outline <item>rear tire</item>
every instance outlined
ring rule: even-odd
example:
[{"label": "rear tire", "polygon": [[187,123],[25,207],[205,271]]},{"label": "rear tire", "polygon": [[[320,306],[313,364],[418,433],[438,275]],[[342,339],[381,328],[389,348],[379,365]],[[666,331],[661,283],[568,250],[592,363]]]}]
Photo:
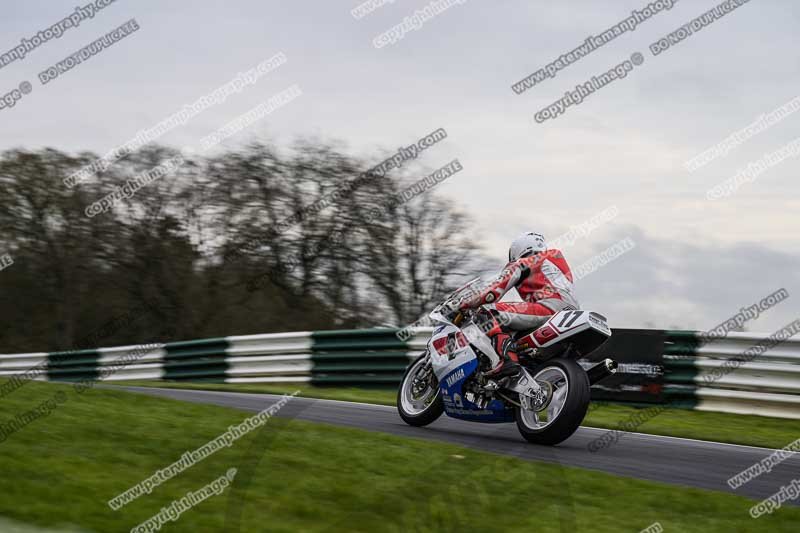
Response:
[{"label": "rear tire", "polygon": [[444,411],[444,406],[441,391],[436,383],[436,391],[431,393],[435,395],[428,405],[420,410],[415,409],[411,404],[413,396],[410,396],[414,378],[424,365],[427,352],[425,352],[412,363],[406,370],[404,374],[399,388],[396,402],[399,415],[408,425],[420,427],[431,423],[440,417]]},{"label": "rear tire", "polygon": [[557,358],[547,362],[543,368],[536,372],[536,376],[548,369],[554,369],[549,373],[565,376],[567,384],[566,398],[560,410],[553,421],[541,428],[531,427],[531,411],[519,407],[515,407],[515,416],[518,429],[523,437],[531,443],[546,445],[555,445],[567,439],[576,431],[586,414],[590,400],[590,386],[587,374],[580,365],[573,360]]}]

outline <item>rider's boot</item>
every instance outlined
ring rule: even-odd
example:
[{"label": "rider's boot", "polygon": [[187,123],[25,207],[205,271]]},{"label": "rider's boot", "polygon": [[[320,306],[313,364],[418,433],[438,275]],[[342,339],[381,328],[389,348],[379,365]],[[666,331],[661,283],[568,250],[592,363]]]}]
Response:
[{"label": "rider's boot", "polygon": [[495,351],[501,356],[497,364],[491,369],[485,373],[485,377],[496,378],[509,376],[513,377],[519,374],[520,366],[516,361],[516,356],[512,351],[515,346],[514,342],[508,335],[500,334],[493,337]]}]

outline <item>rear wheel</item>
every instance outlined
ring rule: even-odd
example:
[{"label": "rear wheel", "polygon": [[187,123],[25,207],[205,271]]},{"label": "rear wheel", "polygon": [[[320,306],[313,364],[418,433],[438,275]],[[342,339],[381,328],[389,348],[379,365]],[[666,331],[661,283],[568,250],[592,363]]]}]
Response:
[{"label": "rear wheel", "polygon": [[398,391],[397,402],[398,411],[402,419],[408,424],[414,426],[424,426],[436,420],[444,411],[444,407],[441,392],[426,353],[416,359],[407,369],[403,377]]},{"label": "rear wheel", "polygon": [[521,406],[515,409],[516,424],[523,437],[530,442],[538,444],[553,445],[564,441],[576,431],[586,414],[590,399],[590,386],[587,374],[575,361],[568,359],[553,359],[534,374],[534,380],[547,389],[552,389],[549,400],[544,406],[537,408],[525,397],[521,397]]}]

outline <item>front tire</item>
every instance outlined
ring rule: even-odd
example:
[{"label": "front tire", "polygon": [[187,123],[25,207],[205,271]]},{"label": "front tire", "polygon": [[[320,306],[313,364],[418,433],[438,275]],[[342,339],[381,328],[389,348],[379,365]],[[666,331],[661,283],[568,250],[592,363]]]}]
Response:
[{"label": "front tire", "polygon": [[424,372],[427,361],[427,352],[425,352],[412,363],[405,371],[398,391],[397,402],[397,408],[400,416],[407,424],[418,427],[428,425],[440,417],[444,411],[442,395],[432,369],[428,370],[429,376],[419,376]]},{"label": "front tire", "polygon": [[590,400],[590,386],[587,374],[579,364],[572,360],[557,358],[547,362],[545,366],[533,376],[538,382],[546,381],[553,386],[552,398],[546,407],[538,412],[524,407],[525,403],[520,401],[523,407],[515,407],[515,416],[518,429],[525,439],[535,444],[554,445],[566,440],[576,431],[586,414]]}]

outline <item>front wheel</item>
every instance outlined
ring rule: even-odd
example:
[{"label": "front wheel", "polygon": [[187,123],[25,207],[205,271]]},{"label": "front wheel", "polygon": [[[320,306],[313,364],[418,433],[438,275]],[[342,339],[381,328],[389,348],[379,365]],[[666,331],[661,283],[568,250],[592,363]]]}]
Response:
[{"label": "front wheel", "polygon": [[441,392],[426,353],[416,359],[406,370],[401,382],[397,398],[397,408],[402,419],[408,424],[414,426],[424,426],[431,423],[441,416],[444,411],[444,406]]},{"label": "front wheel", "polygon": [[523,437],[530,442],[538,444],[551,445],[557,444],[565,440],[575,432],[584,418],[590,401],[590,386],[587,374],[574,360],[557,358],[550,361],[534,375],[534,379],[541,385],[552,390],[550,399],[542,409],[536,410],[526,398],[521,397],[521,407],[515,407],[515,415],[518,428]]}]

